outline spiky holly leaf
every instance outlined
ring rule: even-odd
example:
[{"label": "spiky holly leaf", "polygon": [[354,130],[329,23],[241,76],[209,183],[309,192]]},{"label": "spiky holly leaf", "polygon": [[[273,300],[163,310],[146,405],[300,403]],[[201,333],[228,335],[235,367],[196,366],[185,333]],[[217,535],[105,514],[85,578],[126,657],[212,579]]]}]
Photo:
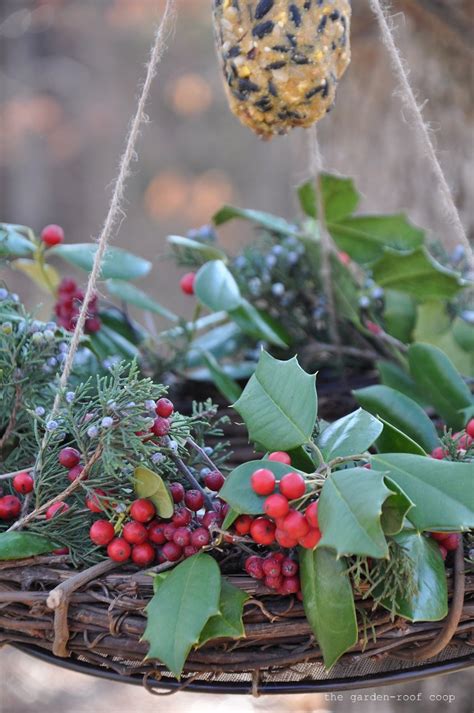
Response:
[{"label": "spiky holly leaf", "polygon": [[204,628],[199,639],[199,646],[203,645],[209,641],[214,639],[227,638],[238,639],[245,636],[245,631],[243,621],[243,609],[245,602],[249,599],[249,595],[245,592],[231,584],[224,579],[222,579],[219,607],[219,613],[209,619]]},{"label": "spiky holly leaf", "polygon": [[383,424],[369,413],[360,408],[354,412],[330,424],[319,436],[317,443],[326,461],[336,457],[346,456],[364,453],[375,441],[383,430]]}]

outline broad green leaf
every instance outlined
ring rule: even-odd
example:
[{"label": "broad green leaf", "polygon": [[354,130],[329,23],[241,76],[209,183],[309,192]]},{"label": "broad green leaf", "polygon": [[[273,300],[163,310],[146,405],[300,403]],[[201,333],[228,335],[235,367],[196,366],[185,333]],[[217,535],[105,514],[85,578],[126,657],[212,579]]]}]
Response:
[{"label": "broad green leaf", "polygon": [[21,272],[28,276],[34,283],[47,292],[54,292],[57,288],[61,278],[55,268],[50,265],[45,263],[42,269],[36,261],[24,258],[20,258],[11,262],[10,265],[12,268]]},{"label": "broad green leaf", "polygon": [[[101,279],[105,280],[110,278],[126,280],[132,280],[144,276],[150,272],[152,266],[151,262],[120,248],[108,247],[101,268]],[[75,244],[62,244],[50,249],[48,255],[57,255],[69,263],[87,272],[92,270],[94,259],[97,249],[97,245],[92,243],[79,243]]]},{"label": "broad green leaf", "polygon": [[19,231],[25,231],[28,235],[31,231],[27,228],[10,224],[0,223],[0,257],[10,256],[17,257],[26,257],[31,255],[36,249],[35,244]]},{"label": "broad green leaf", "polygon": [[384,482],[383,473],[362,468],[351,468],[332,473],[325,482],[320,495],[318,511],[318,515],[322,538],[318,546],[331,548],[336,551],[338,557],[349,555],[359,555],[377,558],[388,557],[388,547],[380,521],[383,504],[391,492]]},{"label": "broad green leaf", "polygon": [[386,331],[395,338],[405,343],[411,342],[413,338],[413,332],[416,322],[416,305],[415,301],[409,294],[391,289],[386,289],[384,299],[384,310],[383,317]]},{"label": "broad green leaf", "polygon": [[225,324],[215,327],[193,339],[191,346],[186,357],[186,364],[190,367],[202,363],[202,356],[203,352],[211,352],[216,359],[229,355],[234,355],[245,338],[240,328],[235,324],[230,322]]},{"label": "broad green leaf", "polygon": [[[301,472],[292,467],[279,462],[264,459],[260,460],[255,460],[244,463],[235,468],[227,477],[225,482],[218,495],[229,504],[234,512],[238,514],[260,514],[264,512],[263,507],[266,497],[256,494],[251,486],[251,476],[258,469],[263,468],[271,470],[278,482],[287,472]],[[300,473],[304,477],[305,473]]]},{"label": "broad green leaf", "polygon": [[232,274],[225,264],[222,260],[213,260],[204,264],[199,270],[196,275],[194,286],[195,293],[200,302],[213,311],[217,311],[221,310],[230,311],[236,309],[240,304],[242,300],[239,288]]},{"label": "broad green leaf", "polygon": [[262,311],[255,308],[251,303],[243,298],[240,304],[236,309],[229,311],[229,316],[239,327],[244,333],[256,339],[266,341],[276,346],[286,348],[292,340],[284,328],[275,320],[271,316],[266,314]]},{"label": "broad green leaf", "polygon": [[310,375],[303,370],[295,357],[287,361],[280,361],[263,351],[254,374],[246,386],[242,395],[233,406],[246,422],[250,440],[261,445],[266,450],[290,450],[307,442],[311,436],[316,422],[317,408],[316,380],[314,375]]},{"label": "broad green leaf", "polygon": [[129,282],[122,280],[110,279],[106,281],[107,289],[111,295],[122,301],[137,307],[157,314],[171,321],[179,321],[178,316],[151,298],[144,292]]},{"label": "broad green leaf", "polygon": [[59,544],[55,544],[48,538],[38,534],[26,532],[11,531],[0,533],[0,561],[5,560],[10,560],[21,559],[38,555],[50,552],[57,548]]},{"label": "broad green leaf", "polygon": [[224,251],[217,247],[207,242],[201,242],[185,237],[174,235],[170,235],[167,239],[170,244],[180,249],[189,250],[195,253],[198,253],[199,257],[206,261],[211,260],[222,260],[226,261],[227,257]]},{"label": "broad green leaf", "polygon": [[329,425],[318,438],[317,443],[326,461],[343,456],[355,455],[363,453],[372,445],[383,430],[382,424],[369,413],[361,409],[353,412]]},{"label": "broad green leaf", "polygon": [[360,263],[370,263],[382,257],[387,247],[397,251],[403,251],[415,249],[423,244],[424,236],[423,231],[413,226],[403,214],[396,215],[367,215],[346,217],[342,220],[329,220],[328,228],[335,242],[340,249],[348,253],[353,260]]},{"label": "broad green leaf", "polygon": [[[326,223],[338,222],[345,218],[355,211],[359,203],[360,197],[351,179],[328,174],[321,174],[321,180],[325,218]],[[318,218],[318,213],[316,195],[316,181],[312,180],[301,185],[298,190],[298,195],[302,209],[310,218]]]},{"label": "broad green leaf", "polygon": [[171,518],[174,512],[174,504],[173,499],[164,481],[158,474],[143,466],[138,466],[134,472],[134,489],[139,498],[146,498],[152,501],[156,508],[158,515],[164,519]]},{"label": "broad green leaf", "polygon": [[350,271],[346,266],[342,264],[338,257],[333,255],[331,258],[331,270],[334,295],[338,311],[341,316],[345,317],[357,326],[361,326],[359,311],[359,292],[353,277]]},{"label": "broad green leaf", "polygon": [[386,485],[392,492],[382,505],[381,524],[385,535],[392,536],[399,533],[403,526],[405,518],[410,509],[414,506],[412,502],[398,485],[388,478],[384,479]]},{"label": "broad green leaf", "polygon": [[147,617],[147,625],[143,638],[150,644],[146,659],[159,659],[179,679],[187,657],[193,645],[198,642],[202,631],[208,620],[219,612],[219,603],[221,587],[221,577],[218,563],[209,555],[202,553],[193,556],[176,566],[161,584],[146,609]]},{"label": "broad green leaf", "polygon": [[222,525],[222,529],[224,530],[228,530],[239,516],[241,514],[237,512],[232,508],[229,508],[229,509],[225,517]]},{"label": "broad green leaf", "polygon": [[238,383],[228,376],[224,370],[210,352],[203,352],[203,358],[212,376],[213,382],[222,395],[231,403],[237,400],[242,395],[242,390]]},{"label": "broad green leaf", "polygon": [[335,553],[325,548],[318,547],[314,550],[299,548],[300,573],[304,607],[307,618],[323,654],[325,667],[329,670],[343,654],[358,642],[358,629],[352,587],[347,571],[347,565],[344,559],[337,559]]},{"label": "broad green leaf", "polygon": [[301,208],[308,217],[315,219],[317,218],[317,212],[316,189],[314,179],[301,184],[298,188],[297,193]]},{"label": "broad green leaf", "polygon": [[430,452],[439,444],[437,432],[432,422],[421,407],[414,401],[407,396],[387,386],[376,385],[353,391],[355,399],[362,407],[374,415],[379,417],[404,433],[421,446],[426,452]]},{"label": "broad green leaf", "polygon": [[411,398],[422,406],[426,406],[426,401],[422,396],[417,387],[414,381],[408,373],[395,363],[383,360],[378,360],[376,364],[379,374],[381,384],[392,388]]},{"label": "broad green leaf", "polygon": [[474,400],[466,384],[449,359],[440,349],[431,345],[423,344],[414,344],[409,348],[408,357],[411,375],[426,398],[435,408],[437,412],[446,422],[448,426],[458,430],[464,427],[463,419],[459,412],[473,404]]},{"label": "broad green leaf", "polygon": [[463,531],[474,527],[474,504],[473,469],[471,463],[443,461],[417,455],[397,453],[374,455],[371,460],[374,467],[385,472],[388,477],[400,487],[415,506],[408,514],[408,518],[419,531]]},{"label": "broad green leaf", "polygon": [[243,609],[245,602],[249,599],[249,595],[245,592],[231,584],[222,578],[219,606],[219,613],[209,619],[201,633],[199,640],[199,647],[211,640],[223,638],[239,639],[245,637],[245,630],[243,622]]},{"label": "broad green leaf", "polygon": [[445,566],[438,545],[434,541],[418,533],[411,531],[403,531],[393,539],[402,546],[413,563],[416,580],[416,592],[410,595],[408,591],[404,597],[397,599],[397,614],[411,621],[438,621],[444,618],[448,613],[447,596],[447,582]]},{"label": "broad green leaf", "polygon": [[427,251],[423,246],[409,253],[403,254],[386,248],[385,254],[373,265],[373,276],[377,284],[385,288],[390,288],[404,292],[416,298],[426,300],[431,299],[450,298],[458,293],[463,284],[458,275],[439,264]]},{"label": "broad green leaf", "polygon": [[382,453],[387,452],[394,452],[411,453],[424,456],[427,455],[425,450],[411,438],[393,425],[382,418],[378,417],[383,425],[383,430],[376,443],[377,450]]},{"label": "broad green leaf", "polygon": [[291,459],[291,464],[292,470],[298,469],[306,473],[310,473],[314,472],[315,468],[315,463],[308,452],[302,445],[296,448],[289,450],[288,453]]},{"label": "broad green leaf", "polygon": [[474,354],[474,324],[467,321],[461,317],[456,317],[453,322],[452,327],[453,335],[456,341],[463,350],[471,354]]},{"label": "broad green leaf", "polygon": [[300,230],[294,225],[289,223],[282,218],[271,214],[255,210],[247,209],[241,209],[227,205],[224,205],[213,217],[214,224],[218,226],[236,218],[247,220],[256,224],[259,226],[277,234],[299,236]]},{"label": "broad green leaf", "polygon": [[466,349],[461,345],[456,336],[474,338],[474,326],[459,318],[453,321],[451,316],[448,312],[449,305],[439,300],[434,300],[418,305],[418,316],[415,334],[416,341],[433,345],[441,349],[452,362],[456,369],[467,376],[474,375],[474,343],[464,342]]}]

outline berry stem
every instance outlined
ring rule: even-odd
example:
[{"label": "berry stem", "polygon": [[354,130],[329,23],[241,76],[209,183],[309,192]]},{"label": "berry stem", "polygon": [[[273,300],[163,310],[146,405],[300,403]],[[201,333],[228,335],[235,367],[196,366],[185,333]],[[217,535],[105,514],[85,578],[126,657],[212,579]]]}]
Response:
[{"label": "berry stem", "polygon": [[0,474],[0,480],[3,480],[10,479],[21,473],[29,473],[34,470],[34,466],[29,466],[31,467],[23,468],[20,470],[7,473],[3,474]]},{"label": "berry stem", "polygon": [[192,438],[188,437],[187,442],[191,447],[199,453],[203,461],[213,470],[220,472],[216,466],[206,453],[204,449],[195,442]]},{"label": "berry stem", "polygon": [[327,469],[330,470],[335,467],[341,464],[352,461],[367,460],[370,454],[365,452],[364,454],[360,454],[345,456],[337,457],[333,459],[326,464]]},{"label": "berry stem", "polygon": [[318,447],[311,439],[306,443],[309,447],[317,457],[321,468],[325,467],[326,465],[325,461],[320,449]]},{"label": "berry stem", "polygon": [[181,458],[174,453],[170,451],[170,457],[175,463],[178,469],[186,478],[193,487],[201,492],[205,501],[207,510],[213,510],[213,504],[211,499],[205,490],[190,471]]}]

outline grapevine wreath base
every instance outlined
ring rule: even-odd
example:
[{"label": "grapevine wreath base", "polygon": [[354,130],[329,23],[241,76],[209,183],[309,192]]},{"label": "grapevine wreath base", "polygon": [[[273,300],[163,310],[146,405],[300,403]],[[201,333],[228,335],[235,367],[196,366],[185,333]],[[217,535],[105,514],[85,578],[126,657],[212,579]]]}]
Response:
[{"label": "grapevine wreath base", "polygon": [[[153,593],[151,578],[143,572],[117,568],[107,560],[79,573],[68,567],[65,557],[39,557],[29,560],[0,564],[0,644],[9,643],[48,661],[88,673],[134,683],[142,682],[148,689],[193,690],[259,694],[364,687],[407,678],[418,678],[442,671],[458,670],[472,664],[472,640],[474,629],[474,576],[464,576],[462,554],[459,550],[453,570],[447,572],[450,609],[447,618],[439,622],[413,623],[397,618],[392,620],[388,612],[381,609],[370,615],[370,626],[359,628],[359,641],[328,673],[323,666],[321,653],[314,640],[301,603],[296,598],[276,596],[255,580],[244,576],[228,576],[228,580],[249,594],[244,613],[246,639],[215,641],[191,652],[179,683],[158,661],[144,661],[148,645],[140,640],[146,628],[145,608]],[[370,613],[373,601],[359,598],[356,605]]]}]

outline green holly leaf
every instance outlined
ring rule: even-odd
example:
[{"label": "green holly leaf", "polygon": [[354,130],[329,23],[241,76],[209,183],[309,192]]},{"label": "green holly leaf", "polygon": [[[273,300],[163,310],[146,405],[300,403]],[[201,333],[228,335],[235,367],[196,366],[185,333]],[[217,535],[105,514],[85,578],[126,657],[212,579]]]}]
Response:
[{"label": "green holly leaf", "polygon": [[426,406],[426,401],[422,396],[417,387],[414,381],[404,369],[390,361],[380,360],[376,362],[376,364],[379,374],[380,381],[382,385],[390,387],[395,390],[400,392],[413,400],[421,406]]},{"label": "green holly leaf", "polygon": [[416,302],[409,294],[393,289],[386,289],[384,296],[384,306],[383,317],[385,329],[388,333],[405,344],[411,342],[413,338],[413,334],[417,318]]},{"label": "green holly leaf", "polygon": [[261,445],[266,450],[290,450],[304,444],[310,439],[315,425],[317,412],[316,377],[307,373],[300,367],[295,357],[287,361],[280,361],[263,351],[255,371],[234,407],[243,418],[247,426],[250,440]]},{"label": "green holly leaf", "polygon": [[378,417],[383,425],[383,430],[376,442],[377,451],[381,453],[394,452],[411,453],[424,456],[427,455],[423,448],[411,438],[393,425],[380,417]]},{"label": "green holly leaf", "polygon": [[150,644],[146,659],[159,659],[178,679],[181,675],[186,659],[193,645],[197,644],[204,627],[210,618],[218,614],[221,586],[221,577],[218,564],[212,557],[204,553],[200,553],[189,558],[175,567],[161,584],[146,608],[147,625],[143,638]]},{"label": "green holly leaf", "polygon": [[[347,217],[356,210],[360,200],[360,196],[356,189],[352,179],[324,173],[320,175],[325,217],[326,223],[338,222]],[[318,212],[316,196],[316,182],[313,179],[300,186],[298,190],[298,195],[301,206],[306,215],[314,219],[318,217]]]},{"label": "green holly leaf", "polygon": [[334,294],[337,307],[339,314],[347,319],[359,328],[361,326],[358,303],[359,303],[359,292],[353,276],[348,268],[341,262],[337,256],[331,255],[331,272]]},{"label": "green holly leaf", "polygon": [[323,654],[325,667],[329,670],[343,654],[358,642],[358,630],[352,586],[347,571],[347,562],[343,559],[337,559],[336,554],[325,548],[319,547],[315,550],[299,548],[300,573],[304,607],[307,618]]},{"label": "green holly leaf", "polygon": [[58,544],[53,542],[48,538],[38,534],[26,532],[11,531],[0,533],[0,561],[21,559],[38,555],[50,552],[58,548]]},{"label": "green holly leaf", "polygon": [[[152,266],[151,262],[120,248],[108,247],[101,268],[101,279],[105,280],[111,278],[126,280],[132,280],[144,276],[150,272]],[[98,245],[93,243],[78,243],[76,244],[64,244],[58,245],[48,251],[48,255],[57,255],[69,263],[87,272],[91,272]]]},{"label": "green holly leaf", "polygon": [[151,298],[144,292],[136,287],[128,281],[113,279],[106,280],[106,286],[109,293],[121,301],[139,308],[159,315],[171,321],[175,322],[179,321],[178,316]]},{"label": "green holly leaf", "polygon": [[369,413],[360,408],[356,411],[330,424],[321,434],[316,441],[326,461],[338,457],[342,457],[364,453],[375,441],[383,430],[383,424]]},{"label": "green holly leaf", "polygon": [[377,558],[388,557],[388,547],[380,521],[383,503],[392,493],[385,484],[383,473],[362,468],[351,468],[332,473],[327,479],[322,489],[319,501],[318,515],[322,537],[318,546],[334,549],[339,557],[347,555],[359,555]]},{"label": "green holly leaf", "polygon": [[472,485],[472,463],[441,461],[417,455],[393,453],[373,456],[371,460],[374,467],[385,472],[390,479],[397,484],[414,504],[407,517],[419,531],[462,531],[474,527],[474,489]]},{"label": "green holly leaf", "polygon": [[450,305],[437,299],[418,305],[417,320],[414,336],[416,342],[421,342],[435,346],[445,353],[459,372],[469,376],[474,375],[474,327],[458,317],[454,321],[448,311]]},{"label": "green holly leaf", "polygon": [[166,519],[171,518],[174,512],[174,501],[164,481],[158,474],[143,466],[138,466],[134,472],[134,489],[139,498],[146,498],[152,501],[155,506],[159,516]]},{"label": "green holly leaf", "polygon": [[214,245],[204,242],[197,241],[189,238],[175,235],[170,235],[167,239],[172,246],[185,251],[191,251],[204,261],[213,260],[222,260],[226,261],[227,257],[224,251]]},{"label": "green holly leaf", "polygon": [[300,230],[294,225],[289,223],[282,218],[265,212],[249,209],[241,209],[233,206],[225,205],[213,216],[213,221],[216,226],[221,225],[229,221],[237,218],[247,220],[254,223],[260,227],[282,235],[288,235],[299,236]]},{"label": "green holly leaf", "polygon": [[241,303],[242,299],[240,290],[235,279],[230,271],[222,260],[213,260],[204,264],[197,272],[194,287],[194,292],[201,303],[213,311],[217,311],[224,310],[228,312],[237,308]]},{"label": "green holly leaf", "polygon": [[392,493],[385,501],[382,506],[381,525],[385,535],[392,536],[399,533],[401,530],[408,512],[414,507],[414,504],[397,484],[386,477],[384,481],[386,485]]},{"label": "green holly leaf", "polygon": [[202,646],[210,640],[225,638],[238,639],[245,637],[245,630],[243,622],[243,609],[245,602],[249,599],[249,595],[245,592],[222,579],[219,606],[219,613],[209,619],[201,633],[198,646]]}]

